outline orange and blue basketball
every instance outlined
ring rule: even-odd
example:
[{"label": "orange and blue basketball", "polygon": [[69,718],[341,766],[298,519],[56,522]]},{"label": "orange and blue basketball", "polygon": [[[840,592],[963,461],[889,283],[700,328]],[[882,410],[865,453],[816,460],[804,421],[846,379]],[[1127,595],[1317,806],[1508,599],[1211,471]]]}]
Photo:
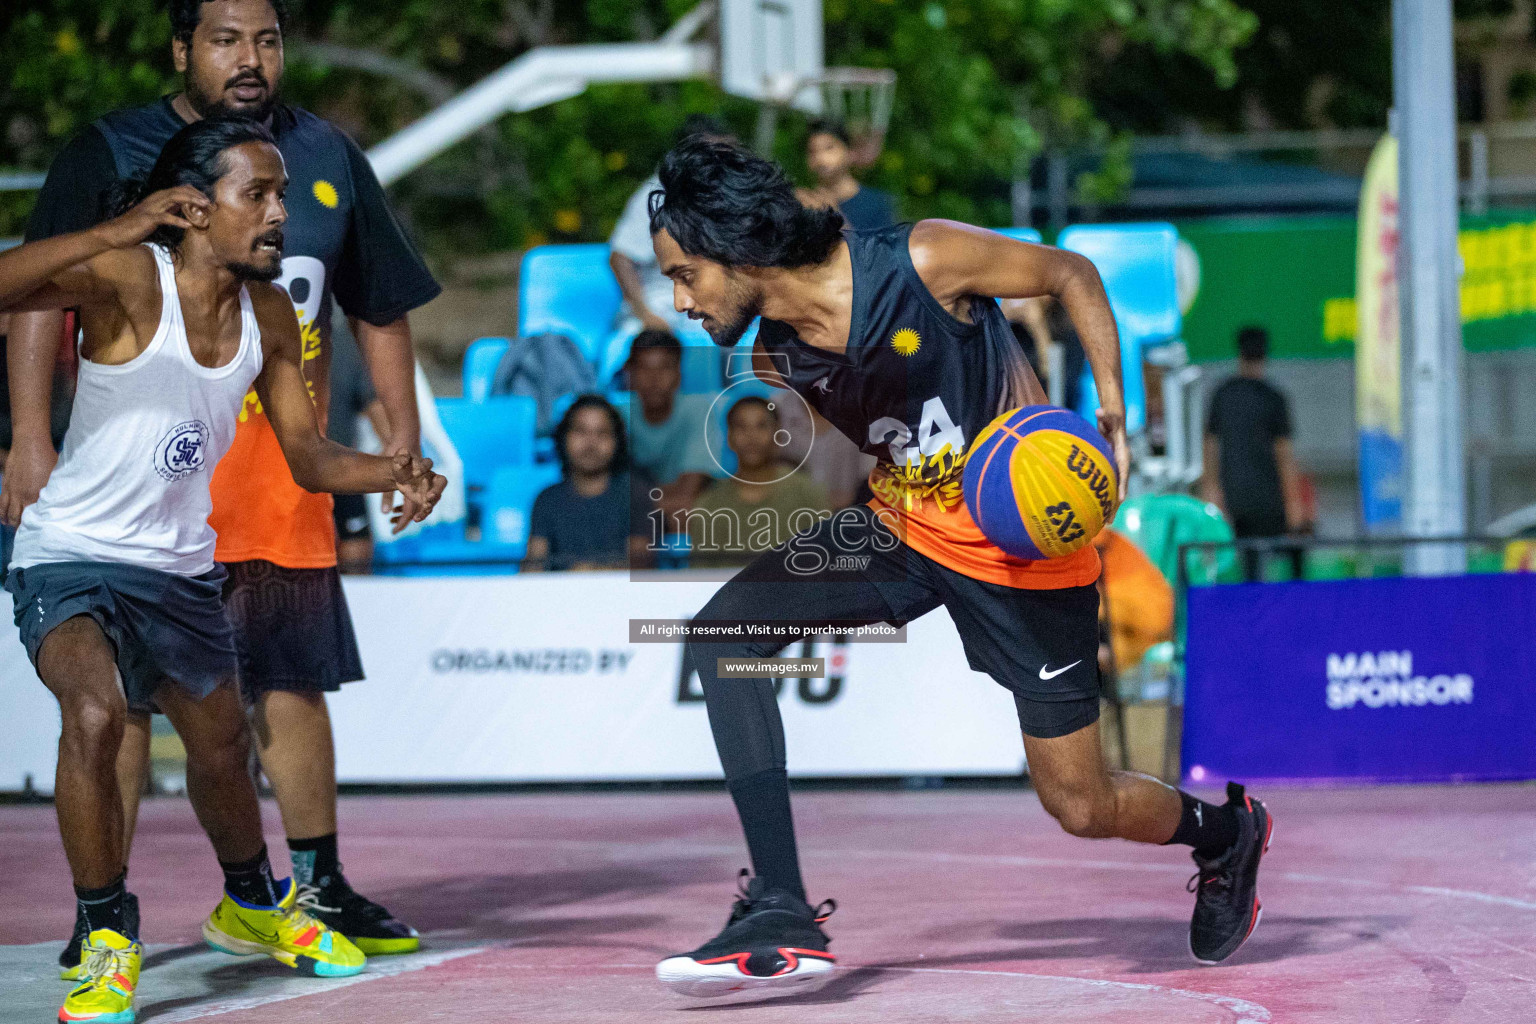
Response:
[{"label": "orange and blue basketball", "polygon": [[1074,412],[1053,406],[1039,405],[1020,408],[1000,416],[985,428],[969,448],[963,479],[964,499],[975,523],[992,543],[1018,558],[1034,560],[1065,557],[1087,545],[1113,519],[1118,501],[1118,484],[1112,448],[1096,428]]}]

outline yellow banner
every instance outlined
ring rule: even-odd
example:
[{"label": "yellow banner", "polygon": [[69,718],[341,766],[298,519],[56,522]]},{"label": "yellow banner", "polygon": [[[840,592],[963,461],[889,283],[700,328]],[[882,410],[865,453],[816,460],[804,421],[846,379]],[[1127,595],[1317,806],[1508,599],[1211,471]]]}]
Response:
[{"label": "yellow banner", "polygon": [[1394,438],[1401,438],[1399,279],[1397,261],[1399,231],[1398,208],[1398,148],[1396,139],[1386,134],[1377,144],[1367,166],[1360,200],[1357,251],[1355,358],[1357,385],[1357,429],[1378,432]]}]

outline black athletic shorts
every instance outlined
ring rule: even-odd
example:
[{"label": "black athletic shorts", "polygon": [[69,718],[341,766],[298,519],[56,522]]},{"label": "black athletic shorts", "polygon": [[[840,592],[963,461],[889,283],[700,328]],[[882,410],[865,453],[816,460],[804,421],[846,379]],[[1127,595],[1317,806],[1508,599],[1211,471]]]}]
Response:
[{"label": "black athletic shorts", "polygon": [[338,538],[342,540],[367,539],[371,537],[371,532],[366,503],[368,496],[357,494],[338,494],[334,496],[333,517]]},{"label": "black athletic shorts", "polygon": [[926,557],[900,541],[865,505],[846,507],[776,549],[763,553],[723,586],[694,621],[769,621],[780,619],[905,624],[943,604],[961,636],[969,667],[987,674],[1013,693],[1023,733],[1036,738],[1061,737],[1098,721],[1100,699],[1098,593],[1095,585],[1049,590],[1022,589],[974,579]]},{"label": "black athletic shorts", "polygon": [[267,691],[329,692],[338,690],[342,684],[364,678],[359,651],[337,569],[289,569],[261,559],[223,564],[229,575],[224,585],[224,600],[235,634],[242,697],[249,703]]},{"label": "black athletic shorts", "polygon": [[193,577],[122,563],[73,561],[37,564],[9,571],[4,586],[14,596],[16,625],[34,667],[45,637],[65,620],[84,615],[92,617],[113,644],[129,707],[137,711],[152,710],[154,690],[168,679],[199,701],[236,675],[237,660],[233,632],[220,595],[226,572],[218,566],[208,573]]}]

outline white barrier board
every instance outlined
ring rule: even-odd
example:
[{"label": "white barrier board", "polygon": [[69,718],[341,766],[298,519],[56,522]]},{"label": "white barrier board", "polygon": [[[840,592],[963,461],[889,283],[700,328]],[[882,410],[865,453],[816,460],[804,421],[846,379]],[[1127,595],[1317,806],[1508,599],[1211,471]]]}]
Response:
[{"label": "white barrier board", "polygon": [[[683,679],[681,643],[630,643],[630,618],[686,619],[697,612],[721,584],[695,581],[642,582],[616,573],[464,577],[345,577],[345,587],[368,679],[346,686],[330,700],[342,783],[576,781],[715,778],[721,773],[696,679]],[[791,775],[1016,774],[1024,764],[1016,717],[1008,691],[967,667],[960,641],[946,612],[940,609],[909,625],[905,643],[817,643],[809,655],[828,658],[828,678],[784,681],[780,691]],[[0,789],[18,789],[29,772],[40,790],[51,791],[58,723],[57,707],[35,677],[6,615],[0,652]],[[781,655],[808,656],[798,642]]]}]

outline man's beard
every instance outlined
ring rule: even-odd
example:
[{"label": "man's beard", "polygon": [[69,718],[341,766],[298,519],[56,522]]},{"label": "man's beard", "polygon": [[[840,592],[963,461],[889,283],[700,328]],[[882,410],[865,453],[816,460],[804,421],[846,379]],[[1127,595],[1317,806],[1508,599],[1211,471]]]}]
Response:
[{"label": "man's beard", "polygon": [[282,276],[283,270],[281,260],[277,260],[271,267],[261,267],[254,264],[242,262],[230,262],[226,264],[226,269],[240,281],[248,281],[271,282]]},{"label": "man's beard", "polygon": [[196,83],[196,73],[189,59],[188,69],[185,76],[184,91],[189,103],[201,117],[220,115],[241,117],[260,122],[267,121],[280,97],[279,89],[262,78],[261,83],[267,87],[267,98],[257,107],[226,107],[223,97],[224,92],[242,78],[228,80],[217,95],[211,97],[201,92]]},{"label": "man's beard", "polygon": [[705,328],[716,345],[722,347],[735,347],[752,323],[762,313],[762,295],[749,295],[744,288],[733,288],[729,297],[735,303],[720,320],[711,316],[710,321],[713,326],[706,324]]}]

